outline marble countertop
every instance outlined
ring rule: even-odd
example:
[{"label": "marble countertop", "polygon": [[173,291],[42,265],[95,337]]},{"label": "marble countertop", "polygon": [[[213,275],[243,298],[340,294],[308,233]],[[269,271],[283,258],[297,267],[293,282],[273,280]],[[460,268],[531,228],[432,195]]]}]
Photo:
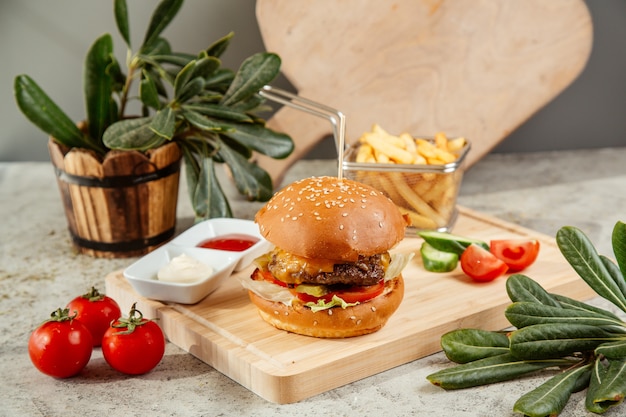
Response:
[{"label": "marble countertop", "polygon": [[[425,376],[450,365],[441,352],[293,404],[278,405],[266,401],[169,342],[164,359],[151,373],[131,378],[120,374],[106,365],[99,349],[95,350],[89,365],[78,377],[62,380],[53,379],[38,372],[28,359],[27,342],[30,332],[56,309],[94,285],[104,290],[105,275],[130,265],[132,259],[97,259],[75,253],[72,248],[52,166],[47,163],[0,163],[0,354],[0,370],[3,385],[0,400],[0,416],[207,416],[228,415],[265,416],[374,415],[429,416],[513,416],[512,407],[519,396],[537,386],[540,376],[459,391],[445,391],[426,382]],[[626,220],[626,148],[511,154],[490,154],[466,172],[458,202],[463,206],[554,236],[563,225],[577,226],[587,234],[601,253],[612,256],[610,237],[613,226],[619,220]],[[310,175],[336,175],[335,161],[302,160],[288,172],[285,183]],[[184,183],[181,187],[177,229],[179,233],[192,225],[192,215]],[[236,218],[251,218],[262,204],[240,201],[231,189],[230,196]],[[584,394],[574,394],[562,416],[592,416],[584,408]],[[624,415],[623,406],[604,415],[610,416]],[[609,308],[599,297],[590,302]]]}]

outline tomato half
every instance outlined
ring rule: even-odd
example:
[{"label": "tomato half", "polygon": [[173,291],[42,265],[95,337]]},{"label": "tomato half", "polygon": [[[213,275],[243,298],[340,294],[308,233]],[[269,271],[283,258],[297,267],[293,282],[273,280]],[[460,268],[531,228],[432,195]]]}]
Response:
[{"label": "tomato half", "polygon": [[317,303],[318,299],[322,299],[326,302],[330,302],[335,295],[343,300],[347,303],[365,302],[381,294],[384,290],[384,280],[381,280],[380,282],[374,285],[366,286],[355,286],[330,292],[320,297],[318,297],[304,293],[298,292],[294,292],[297,297],[304,302],[310,302]]},{"label": "tomato half", "polygon": [[59,309],[52,313],[51,318],[33,331],[29,338],[28,345],[28,350],[31,361],[38,370],[47,375],[58,378],[66,378],[78,374],[89,362],[93,348],[92,336],[88,328],[68,314],[68,310]]},{"label": "tomato half", "polygon": [[163,357],[165,350],[165,338],[161,329],[154,321],[143,318],[142,314],[132,305],[128,318],[122,318],[112,323],[105,333],[102,340],[102,353],[107,363],[119,372],[132,375],[144,374],[156,367]]},{"label": "tomato half", "polygon": [[509,239],[507,240],[492,240],[490,243],[490,251],[498,258],[505,262],[508,266],[510,271],[515,272],[523,270],[535,262],[539,252],[540,244],[538,240],[534,239]]},{"label": "tomato half", "polygon": [[463,271],[474,280],[478,282],[487,282],[495,279],[507,272],[508,268],[507,264],[498,258],[489,251],[475,244],[470,244],[462,254],[460,260],[461,266]]},{"label": "tomato half", "polygon": [[77,297],[68,303],[67,307],[72,314],[77,313],[76,318],[88,328],[92,334],[93,338],[93,346],[100,346],[103,335],[113,321],[121,317],[121,311],[119,306],[115,300],[99,292],[96,288],[92,287],[92,289],[87,293]]}]

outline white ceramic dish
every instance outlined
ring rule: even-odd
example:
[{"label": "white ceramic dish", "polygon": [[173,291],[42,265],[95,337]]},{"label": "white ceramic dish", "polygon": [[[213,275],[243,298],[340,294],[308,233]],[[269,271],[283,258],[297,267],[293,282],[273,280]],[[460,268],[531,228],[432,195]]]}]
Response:
[{"label": "white ceramic dish", "polygon": [[253,221],[247,220],[228,218],[217,218],[200,222],[179,235],[170,242],[171,245],[176,245],[188,247],[194,247],[203,241],[214,237],[231,234],[243,234],[258,238],[258,242],[247,250],[236,253],[241,257],[235,268],[235,272],[245,269],[257,257],[265,252],[269,251],[272,245],[263,238],[259,231],[258,226]]},{"label": "white ceramic dish", "polygon": [[[192,304],[199,302],[219,287],[233,272],[242,270],[249,266],[255,258],[270,250],[272,245],[260,236],[257,225],[248,220],[219,218],[208,220],[195,225],[168,243],[141,258],[124,270],[124,276],[138,293],[145,297],[162,301]],[[175,257],[184,254],[210,266],[213,270],[213,274],[209,277],[199,281],[188,283],[180,283],[157,280],[157,272]],[[240,252],[201,248],[196,246],[201,242],[210,238],[229,234],[244,234],[259,238],[258,242],[248,249]]]}]

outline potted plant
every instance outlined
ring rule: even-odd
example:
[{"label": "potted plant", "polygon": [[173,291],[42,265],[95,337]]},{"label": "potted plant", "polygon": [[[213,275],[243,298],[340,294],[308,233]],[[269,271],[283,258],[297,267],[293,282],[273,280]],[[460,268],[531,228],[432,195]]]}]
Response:
[{"label": "potted plant", "polygon": [[[230,33],[196,55],[173,52],[168,41],[160,36],[182,6],[183,0],[162,0],[154,11],[141,46],[134,53],[131,47],[127,5],[125,0],[114,0],[114,11],[117,27],[128,49],[124,71],[113,54],[113,42],[110,34],[104,34],[95,40],[85,57],[83,83],[86,107],[85,121],[77,123],[69,118],[28,75],[19,75],[15,78],[14,91],[18,107],[30,121],[49,135],[49,147],[68,217],[69,228],[76,246],[84,252],[97,256],[133,256],[147,252],[172,236],[174,232],[180,158],[184,161],[189,195],[197,220],[232,216],[229,204],[216,177],[215,164],[227,164],[238,191],[250,200],[266,201],[272,195],[273,189],[270,175],[251,160],[253,153],[258,152],[274,158],[285,158],[294,149],[290,136],[268,129],[258,112],[267,109],[259,90],[278,76],[281,57],[269,52],[258,53],[246,59],[237,71],[223,68],[220,59],[234,35]],[[154,200],[158,206],[154,208],[143,207],[147,200]],[[106,232],[98,230],[108,225],[114,230]],[[137,181],[132,178],[136,173],[143,177]],[[135,114],[128,108],[136,103]],[[146,229],[151,229],[147,236],[140,235]],[[122,187],[115,187],[115,182],[121,182]]]}]

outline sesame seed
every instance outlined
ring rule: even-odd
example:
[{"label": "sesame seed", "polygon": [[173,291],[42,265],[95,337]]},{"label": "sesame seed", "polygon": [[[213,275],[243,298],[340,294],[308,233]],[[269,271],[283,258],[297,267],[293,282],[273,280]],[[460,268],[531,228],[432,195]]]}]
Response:
[{"label": "sesame seed", "polygon": [[372,312],[376,312],[376,307],[374,306],[372,306],[371,309]]},{"label": "sesame seed", "polygon": [[274,312],[275,315],[279,315],[279,313],[276,309]]},{"label": "sesame seed", "polygon": [[357,320],[356,324],[359,325],[361,324],[362,320],[360,319],[358,320]]},{"label": "sesame seed", "polygon": [[331,309],[326,310],[328,311],[328,315],[333,315],[333,313]]},{"label": "sesame seed", "polygon": [[339,227],[340,230],[343,230],[344,229],[344,225],[342,224],[340,224]]},{"label": "sesame seed", "polygon": [[344,212],[343,214],[342,212],[342,217],[347,217],[348,215],[348,213]]},{"label": "sesame seed", "polygon": [[355,317],[354,315],[349,318],[352,320],[356,320],[356,315]]}]

